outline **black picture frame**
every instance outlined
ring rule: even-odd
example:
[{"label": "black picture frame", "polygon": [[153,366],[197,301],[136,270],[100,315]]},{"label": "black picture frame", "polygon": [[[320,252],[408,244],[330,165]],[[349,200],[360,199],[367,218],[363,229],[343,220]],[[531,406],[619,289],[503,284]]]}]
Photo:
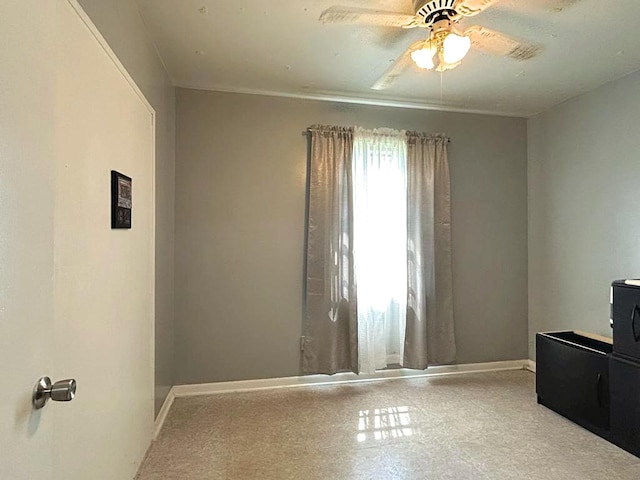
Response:
[{"label": "black picture frame", "polygon": [[111,174],[111,229],[132,229],[132,178],[112,169]]}]

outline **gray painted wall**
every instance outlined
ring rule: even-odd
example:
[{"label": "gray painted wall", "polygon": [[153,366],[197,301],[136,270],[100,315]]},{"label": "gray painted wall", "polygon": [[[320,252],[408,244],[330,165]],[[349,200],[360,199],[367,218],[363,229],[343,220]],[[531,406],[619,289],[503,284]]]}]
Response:
[{"label": "gray painted wall", "polygon": [[638,126],[640,122],[640,73],[636,73],[569,101],[528,121],[529,285],[529,341],[531,358],[535,358],[535,332],[548,330],[579,329],[610,336],[609,320],[609,285],[615,279],[640,277],[640,156],[638,148]]},{"label": "gray painted wall", "polygon": [[148,35],[134,0],[78,0],[156,111],[156,277],[155,370],[156,381],[155,390],[155,407],[157,413],[173,383],[172,375],[174,332],[174,192],[175,166],[175,91],[152,41]]},{"label": "gray painted wall", "polygon": [[301,334],[306,161],[307,145],[301,131],[313,123],[413,129],[428,132],[445,132],[452,137],[449,154],[452,175],[454,276],[456,329],[460,363],[527,358],[527,232],[526,123],[523,119],[356,105],[177,89],[176,186],[176,319],[175,379],[177,384],[299,375],[299,338]]}]

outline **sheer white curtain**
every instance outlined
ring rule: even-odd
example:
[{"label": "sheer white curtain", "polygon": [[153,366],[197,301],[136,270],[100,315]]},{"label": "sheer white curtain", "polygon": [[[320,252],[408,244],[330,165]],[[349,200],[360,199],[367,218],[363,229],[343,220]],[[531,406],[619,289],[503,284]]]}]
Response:
[{"label": "sheer white curtain", "polygon": [[406,320],[407,280],[407,141],[405,132],[388,129],[367,130],[355,128],[353,140],[354,225],[354,260],[358,299],[358,336],[359,370],[363,373],[372,373],[389,365],[403,363]]}]

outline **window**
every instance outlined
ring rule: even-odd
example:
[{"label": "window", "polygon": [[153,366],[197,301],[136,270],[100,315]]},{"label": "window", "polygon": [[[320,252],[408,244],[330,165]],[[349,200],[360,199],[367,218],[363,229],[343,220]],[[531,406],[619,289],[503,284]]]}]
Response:
[{"label": "window", "polygon": [[307,218],[306,277],[302,367],[305,373],[334,373],[346,370],[371,373],[391,365],[400,365],[405,368],[424,369],[428,363],[443,364],[455,360],[455,344],[452,299],[450,187],[445,136],[381,129],[370,131],[350,127],[314,126],[310,128],[309,195]]},{"label": "window", "polygon": [[407,147],[405,133],[384,129],[369,131],[357,128],[354,133],[353,160],[354,208],[354,263],[358,297],[358,320],[359,367],[361,372],[372,373],[389,365],[402,363],[406,320],[407,276]]}]

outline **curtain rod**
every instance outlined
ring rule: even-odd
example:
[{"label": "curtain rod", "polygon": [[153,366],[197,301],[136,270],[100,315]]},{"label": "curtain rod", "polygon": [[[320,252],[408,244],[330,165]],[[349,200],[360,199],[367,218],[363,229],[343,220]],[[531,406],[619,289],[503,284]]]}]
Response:
[{"label": "curtain rod", "polygon": [[[311,132],[311,130],[306,130],[302,131],[302,136],[309,136]],[[451,141],[452,141],[450,137],[447,137],[447,143],[451,143]]]}]

